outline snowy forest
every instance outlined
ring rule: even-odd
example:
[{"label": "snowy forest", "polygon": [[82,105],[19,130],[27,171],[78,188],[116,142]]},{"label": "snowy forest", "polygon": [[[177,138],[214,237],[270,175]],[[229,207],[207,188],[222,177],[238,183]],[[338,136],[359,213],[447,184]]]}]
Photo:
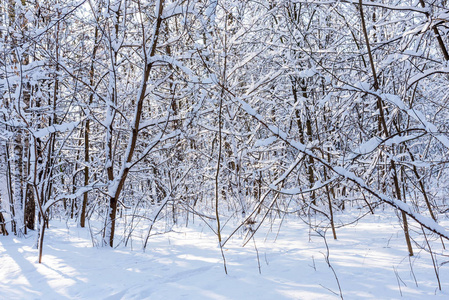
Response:
[{"label": "snowy forest", "polygon": [[[183,291],[152,295],[116,289],[82,295],[47,284],[19,292],[20,280],[12,277],[42,270],[27,281],[49,282],[42,267],[55,268],[55,256],[76,265],[85,258],[77,257],[76,239],[80,238],[88,256],[108,258],[97,264],[116,264],[121,255],[149,255],[156,263],[164,241],[181,239],[171,236],[204,233],[201,239],[189,238],[176,251],[188,250],[193,244],[209,243],[202,253],[214,267],[179,266],[187,279],[191,269],[227,286],[217,296],[189,289],[187,299],[360,299],[449,297],[449,199],[449,23],[449,8],[446,0],[98,0],[0,0],[0,235],[0,299],[38,299],[45,296],[39,292],[60,291],[53,299],[106,299],[180,299]],[[363,256],[367,250],[356,251],[350,242],[359,239],[358,249],[380,247],[385,255],[397,255],[402,263],[386,267],[377,275],[390,278],[391,291],[387,293],[381,280],[369,289],[350,287],[351,273],[337,260],[339,248]],[[275,294],[274,287],[287,283],[254,284],[263,294],[242,297],[246,285],[240,284],[233,293],[234,280],[245,278],[260,282],[265,273],[283,274],[282,268],[273,270],[275,263],[294,264],[288,251],[269,262],[270,251],[309,247],[312,242],[324,247],[304,255],[304,266],[295,271],[292,285],[315,277],[317,286],[307,295],[297,285],[291,293]],[[7,259],[19,260],[19,256],[32,263],[17,274]],[[124,258],[123,268],[134,267],[147,257]],[[252,264],[246,264],[236,256],[244,250]],[[246,268],[245,277],[236,271],[238,261]],[[359,277],[369,283],[370,266]],[[202,287],[203,291],[217,291],[218,287]],[[170,255],[161,254],[159,259],[172,259]],[[170,276],[183,280],[181,272]],[[264,239],[272,244],[263,248]],[[374,266],[383,262],[380,256]]]}]

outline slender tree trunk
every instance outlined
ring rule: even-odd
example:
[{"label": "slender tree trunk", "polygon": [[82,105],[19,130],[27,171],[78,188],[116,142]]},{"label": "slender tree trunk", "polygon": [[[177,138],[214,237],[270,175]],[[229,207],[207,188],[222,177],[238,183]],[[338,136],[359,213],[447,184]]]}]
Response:
[{"label": "slender tree trunk", "polygon": [[[111,183],[109,187],[109,209],[105,233],[105,242],[108,242],[110,247],[113,247],[116,217],[116,213],[118,201],[130,169],[130,167],[135,150],[137,141],[139,134],[139,130],[143,109],[143,105],[147,95],[146,96],[147,83],[154,63],[150,58],[155,56],[161,25],[163,20],[162,13],[164,4],[164,0],[160,0],[156,2],[156,10],[157,14],[156,18],[156,22],[152,32],[153,36],[149,47],[148,56],[146,51],[144,51],[144,62],[142,78],[140,89],[137,98],[133,122],[127,148],[125,152],[120,172],[115,179],[114,176],[112,166],[112,135],[108,140],[109,153],[111,159],[107,168],[108,176]],[[142,34],[142,45],[145,46],[147,41],[143,31]],[[112,120],[109,125],[111,132],[113,123]],[[110,106],[107,110],[112,109]]]},{"label": "slender tree trunk", "polygon": [[[449,54],[447,50],[446,46],[439,32],[438,28],[434,25],[432,28],[438,43],[443,55],[444,59],[447,61],[449,61]],[[424,0],[419,0],[420,3],[423,8],[427,7],[426,6]],[[426,16],[429,18],[430,16],[428,12],[425,12]]]},{"label": "slender tree trunk", "polygon": [[9,148],[9,142],[7,142],[5,149],[6,150],[7,168],[6,172],[7,186],[9,201],[9,208],[11,219],[11,230],[16,236],[17,234],[17,228],[16,217],[14,199],[14,191],[12,173],[11,163],[10,162],[11,160]]},{"label": "slender tree trunk", "polygon": [[[376,71],[372,54],[364,17],[362,0],[359,0],[359,7],[361,18],[362,28],[366,44],[368,54],[370,62],[374,84],[374,88],[376,91],[379,90],[379,85]],[[380,126],[383,130],[385,137],[389,137],[389,131],[387,126],[385,117],[384,113],[383,102],[381,98],[377,96],[377,103],[379,111],[379,120]],[[404,211],[402,211],[402,217],[404,233],[410,257],[413,256],[413,249],[411,243],[408,227],[407,217]],[[395,162],[392,160],[390,161],[391,169],[393,172],[393,178],[395,189],[396,196],[398,200],[401,200],[401,193],[399,185],[399,181],[396,167]]]},{"label": "slender tree trunk", "polygon": [[[89,183],[89,173],[90,155],[89,150],[90,152],[90,118],[87,118],[85,122],[84,137],[84,159],[85,163],[84,172],[84,184],[86,187]],[[98,26],[95,26],[94,37],[94,46],[92,52],[92,59],[90,67],[90,82],[91,86],[94,86],[95,80],[95,74],[94,63],[96,59],[96,55],[98,47]],[[88,192],[86,191],[83,195],[83,200],[80,221],[80,225],[83,229],[85,226],[86,213],[88,202]],[[92,92],[89,96],[89,107],[93,102],[94,94]]]},{"label": "slender tree trunk", "polygon": [[5,219],[1,210],[1,198],[0,200],[0,234],[2,234],[4,236],[9,234],[6,228],[6,223]]},{"label": "slender tree trunk", "polygon": [[48,221],[44,215],[42,219],[42,223],[40,225],[40,231],[38,243],[39,254],[38,261],[40,264],[42,261],[43,251],[43,247],[45,230],[48,224]]},{"label": "slender tree trunk", "polygon": [[23,213],[24,207],[23,202],[24,198],[23,187],[23,180],[24,176],[23,171],[23,152],[22,135],[19,129],[16,128],[14,138],[14,181],[14,192],[13,196],[15,217],[17,224],[17,234],[20,235],[22,234],[23,226]]}]

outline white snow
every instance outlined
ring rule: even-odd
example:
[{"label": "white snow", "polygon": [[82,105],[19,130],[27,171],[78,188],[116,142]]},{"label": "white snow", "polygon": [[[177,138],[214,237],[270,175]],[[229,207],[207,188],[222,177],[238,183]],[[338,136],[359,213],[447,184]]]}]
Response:
[{"label": "white snow", "polygon": [[[202,222],[189,227],[176,227],[171,233],[151,236],[146,252],[141,251],[141,240],[136,240],[126,248],[122,245],[114,249],[93,247],[89,230],[80,228],[70,222],[52,221],[46,233],[43,262],[38,264],[34,238],[0,237],[0,299],[218,299],[340,299],[338,286],[334,274],[325,261],[327,253],[323,238],[299,220],[286,218],[277,236],[280,221],[262,226],[255,239],[259,257],[259,261],[252,241],[242,249],[243,233],[239,233],[227,243],[224,249],[229,274],[225,275],[216,237]],[[395,215],[383,212],[363,218],[358,224],[337,229],[338,240],[332,240],[330,232],[326,238],[330,248],[329,259],[339,281],[344,299],[448,299],[449,266],[445,264],[439,267],[443,291],[438,290],[430,256],[427,252],[416,248],[416,256],[409,258],[401,227]],[[223,233],[229,234],[233,226],[227,225]]]},{"label": "white snow", "polygon": [[264,139],[257,140],[254,145],[254,147],[265,147],[272,144],[273,143],[277,140],[277,137],[275,136],[271,136],[271,137]]},{"label": "white snow", "polygon": [[365,142],[360,145],[353,152],[358,155],[358,154],[362,154],[362,155],[370,153],[374,151],[382,142],[382,140],[378,137],[374,137]]},{"label": "white snow", "polygon": [[52,133],[59,132],[72,131],[78,126],[80,122],[76,121],[74,122],[60,124],[56,124],[37,130],[32,134],[37,138],[41,138]]}]

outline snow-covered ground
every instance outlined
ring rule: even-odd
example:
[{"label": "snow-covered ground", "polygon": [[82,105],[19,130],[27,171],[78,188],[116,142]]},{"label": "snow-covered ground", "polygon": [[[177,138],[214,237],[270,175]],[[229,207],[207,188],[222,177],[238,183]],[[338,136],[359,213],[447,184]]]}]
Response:
[{"label": "snow-covered ground", "polygon": [[[198,224],[186,228],[178,227],[168,234],[151,236],[146,252],[142,251],[141,242],[133,242],[132,249],[121,245],[115,249],[93,247],[90,231],[62,221],[52,221],[46,235],[42,265],[37,263],[38,253],[34,247],[35,237],[20,239],[14,236],[0,237],[0,299],[224,299],[340,299],[338,281],[344,299],[449,299],[449,265],[439,256],[437,261],[443,290],[439,292],[430,254],[415,247],[416,256],[409,258],[400,224],[392,213],[389,217],[367,216],[356,224],[337,229],[338,240],[333,240],[330,231],[326,235],[330,251],[328,256],[331,267],[326,263],[327,252],[324,239],[299,220],[284,220],[278,235],[279,221],[261,228],[255,239],[258,255],[252,241],[242,248],[242,233],[238,235],[225,245],[224,250],[229,275],[225,275],[220,251],[216,237],[207,226]],[[229,225],[224,233],[231,230]]]}]

